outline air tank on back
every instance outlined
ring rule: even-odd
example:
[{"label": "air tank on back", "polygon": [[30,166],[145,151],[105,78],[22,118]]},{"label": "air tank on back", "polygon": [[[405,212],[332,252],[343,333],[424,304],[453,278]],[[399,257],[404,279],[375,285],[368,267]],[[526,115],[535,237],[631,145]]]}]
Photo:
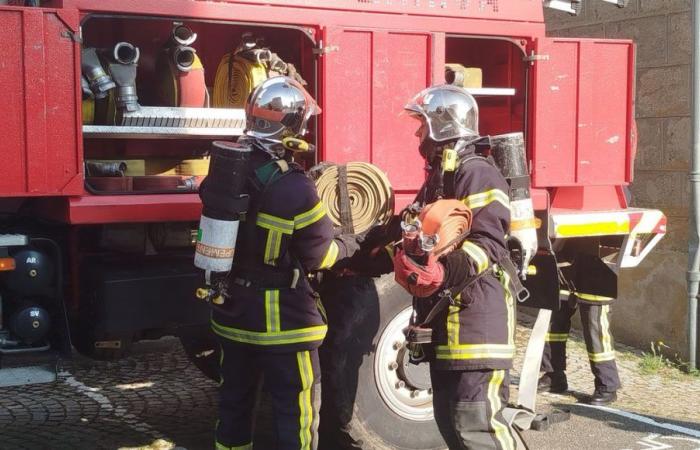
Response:
[{"label": "air tank on back", "polygon": [[523,133],[518,132],[491,137],[491,153],[498,167],[508,182],[510,187],[509,195],[511,211],[510,246],[512,250],[521,251],[519,269],[521,277],[525,277],[530,260],[534,257],[538,247],[535,216],[530,191],[530,179],[525,150]]}]

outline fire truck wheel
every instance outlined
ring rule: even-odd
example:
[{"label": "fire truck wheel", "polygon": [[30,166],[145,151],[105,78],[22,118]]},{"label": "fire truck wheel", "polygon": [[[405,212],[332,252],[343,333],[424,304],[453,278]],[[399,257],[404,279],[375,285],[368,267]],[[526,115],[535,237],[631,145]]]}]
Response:
[{"label": "fire truck wheel", "polygon": [[199,328],[182,330],[179,334],[179,339],[188,358],[205,376],[217,382],[220,380],[219,371],[220,348],[209,326]]},{"label": "fire truck wheel", "polygon": [[392,274],[376,280],[360,277],[337,278],[323,281],[321,296],[327,309],[329,333],[321,349],[322,384],[321,431],[321,448],[341,448],[381,450],[392,449],[445,449],[445,444],[434,421],[428,364],[409,364],[402,329],[407,326],[412,310],[410,297],[394,282]]}]

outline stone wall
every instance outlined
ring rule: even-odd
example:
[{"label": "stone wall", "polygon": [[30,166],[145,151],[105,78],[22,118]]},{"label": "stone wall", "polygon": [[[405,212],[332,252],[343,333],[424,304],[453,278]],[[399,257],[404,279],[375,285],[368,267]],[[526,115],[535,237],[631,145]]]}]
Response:
[{"label": "stone wall", "polygon": [[545,10],[548,34],[552,36],[618,38],[632,38],[637,44],[636,118],[639,131],[639,146],[635,166],[635,179],[631,187],[633,194],[633,206],[655,208],[664,211],[669,219],[668,235],[638,269],[625,270],[620,279],[620,300],[616,303],[613,321],[614,333],[619,341],[647,349],[652,341],[661,341],[687,359],[686,319],[687,305],[685,273],[687,269],[689,184],[687,176],[690,162],[691,136],[691,59],[692,55],[691,0],[630,0],[628,7],[622,9],[601,0],[584,0],[583,10],[577,18],[551,9]]}]

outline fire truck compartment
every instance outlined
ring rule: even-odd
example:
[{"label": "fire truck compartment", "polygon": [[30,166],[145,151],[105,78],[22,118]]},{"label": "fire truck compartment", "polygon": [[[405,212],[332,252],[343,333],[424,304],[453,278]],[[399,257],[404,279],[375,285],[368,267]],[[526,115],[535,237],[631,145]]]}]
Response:
[{"label": "fire truck compartment", "polygon": [[445,63],[450,64],[458,63],[466,67],[481,69],[483,79],[482,86],[483,90],[475,89],[474,92],[479,105],[480,113],[479,132],[484,135],[494,135],[525,131],[526,127],[525,117],[527,90],[527,67],[523,59],[525,53],[521,46],[508,39],[490,39],[474,37],[449,35],[446,39],[446,52]]},{"label": "fire truck compartment", "polygon": [[[105,48],[109,49],[119,42],[129,42],[138,48],[140,52],[136,82],[140,106],[157,107],[163,106],[153,94],[158,91],[159,83],[157,61],[170,37],[174,24],[179,22],[191,29],[198,36],[192,45],[204,68],[206,85],[211,99],[217,69],[222,58],[235,50],[245,33],[252,33],[254,37],[264,39],[264,45],[280,56],[285,62],[293,64],[308,84],[307,88],[310,92],[315,93],[315,63],[313,52],[314,42],[299,28],[268,27],[251,24],[240,24],[193,20],[181,22],[168,19],[149,17],[119,17],[94,15],[87,17],[82,23],[83,47]],[[179,158],[183,159],[200,157],[208,150],[212,138],[231,139],[232,135],[212,136],[205,132],[171,136],[151,135],[146,128],[143,133],[136,134],[108,132],[93,132],[84,134],[85,159],[122,159],[133,160]]]}]

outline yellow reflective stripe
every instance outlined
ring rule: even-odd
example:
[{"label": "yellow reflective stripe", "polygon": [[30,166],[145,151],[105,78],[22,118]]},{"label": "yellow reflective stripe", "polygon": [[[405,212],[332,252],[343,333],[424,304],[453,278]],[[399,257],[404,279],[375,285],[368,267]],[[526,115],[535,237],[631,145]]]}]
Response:
[{"label": "yellow reflective stripe", "polygon": [[611,221],[583,224],[561,224],[556,227],[556,234],[560,237],[593,236],[606,235],[621,235],[630,233],[630,225],[629,220],[625,221]]},{"label": "yellow reflective stripe", "polygon": [[447,342],[448,346],[459,346],[460,320],[460,308],[459,304],[456,305],[450,305],[448,309],[447,320]]},{"label": "yellow reflective stripe", "polygon": [[258,213],[256,221],[257,225],[265,229],[277,231],[284,234],[292,234],[294,230],[294,221],[290,220],[264,213]]},{"label": "yellow reflective stripe", "polygon": [[313,420],[313,408],[311,402],[311,389],[313,381],[313,369],[311,363],[309,351],[297,352],[297,357],[298,367],[302,384],[302,389],[299,393],[298,400],[300,412],[300,430],[299,434],[300,442],[300,450],[306,450],[311,448],[311,427]]},{"label": "yellow reflective stripe", "polygon": [[215,441],[216,449],[217,450],[252,450],[253,448],[252,442],[241,446],[226,446],[222,444],[217,441],[216,443]]},{"label": "yellow reflective stripe", "polygon": [[615,299],[610,297],[588,294],[576,292],[575,294],[579,299],[589,301],[601,301],[599,302],[611,301]]},{"label": "yellow reflective stripe", "polygon": [[[224,352],[223,348],[220,344],[219,346],[220,350],[220,356],[219,361],[220,369],[223,369],[224,357]],[[219,383],[220,387],[224,383],[223,370],[219,370],[219,376],[220,378]]]},{"label": "yellow reflective stripe", "polygon": [[589,352],[588,354],[590,362],[601,362],[610,361],[615,359],[615,353],[616,352],[612,351],[611,352],[593,353]]},{"label": "yellow reflective stripe", "polygon": [[218,335],[222,337],[233,341],[257,345],[280,345],[316,341],[320,341],[324,339],[327,332],[327,325],[322,325],[304,328],[274,332],[260,332],[238,329],[224,326],[212,320],[212,330]]},{"label": "yellow reflective stripe", "polygon": [[271,230],[271,228],[268,232],[265,250],[264,259],[265,264],[271,265],[275,265],[277,259],[280,255],[281,249],[282,234],[277,230]]},{"label": "yellow reflective stripe", "polygon": [[499,267],[497,272],[499,276],[498,278],[502,285],[504,290],[504,299],[507,313],[508,343],[514,346],[515,342],[515,303],[511,291],[509,287],[510,283],[510,275],[504,270]]},{"label": "yellow reflective stripe", "polygon": [[478,274],[487,269],[489,265],[489,259],[487,254],[482,248],[475,244],[467,240],[463,243],[462,248],[467,254],[477,265]]},{"label": "yellow reflective stripe", "polygon": [[281,330],[280,319],[279,296],[279,290],[265,290],[265,306],[266,328],[267,332],[277,332]]},{"label": "yellow reflective stripe", "polygon": [[391,258],[393,259],[394,257],[395,252],[394,248],[394,244],[393,243],[385,246],[385,249],[390,257]]},{"label": "yellow reflective stripe", "polygon": [[569,334],[567,333],[547,333],[545,339],[546,342],[567,342]]},{"label": "yellow reflective stripe", "polygon": [[321,201],[310,210],[295,216],[294,221],[294,229],[298,230],[306,227],[311,225],[319,220],[326,215],[325,207]]},{"label": "yellow reflective stripe", "polygon": [[605,305],[601,307],[601,341],[603,345],[603,351],[607,353],[613,353],[614,356],[614,350],[612,346],[612,338],[610,332],[610,327],[608,315],[609,309],[609,305]]},{"label": "yellow reflective stripe", "polygon": [[496,419],[496,414],[502,409],[502,404],[499,391],[505,377],[505,370],[494,370],[489,382],[488,391],[488,398],[491,409],[490,424],[500,445],[503,450],[515,450],[515,444],[513,438],[510,433],[507,425]]},{"label": "yellow reflective stripe", "polygon": [[332,241],[327,252],[322,261],[318,269],[326,269],[331,268],[336,261],[339,253],[339,249],[338,245],[336,241]]},{"label": "yellow reflective stripe", "polygon": [[446,346],[440,345],[436,346],[436,355],[437,359],[450,360],[494,359],[512,359],[515,352],[515,346],[508,344],[462,344],[454,346]]},{"label": "yellow reflective stripe", "polygon": [[240,446],[236,446],[229,448],[232,450],[252,450],[253,448],[253,444],[251,443]]},{"label": "yellow reflective stripe", "polygon": [[461,200],[472,210],[483,207],[495,202],[502,204],[505,208],[510,209],[510,200],[508,195],[500,189],[493,189],[491,190],[471,195]]}]

